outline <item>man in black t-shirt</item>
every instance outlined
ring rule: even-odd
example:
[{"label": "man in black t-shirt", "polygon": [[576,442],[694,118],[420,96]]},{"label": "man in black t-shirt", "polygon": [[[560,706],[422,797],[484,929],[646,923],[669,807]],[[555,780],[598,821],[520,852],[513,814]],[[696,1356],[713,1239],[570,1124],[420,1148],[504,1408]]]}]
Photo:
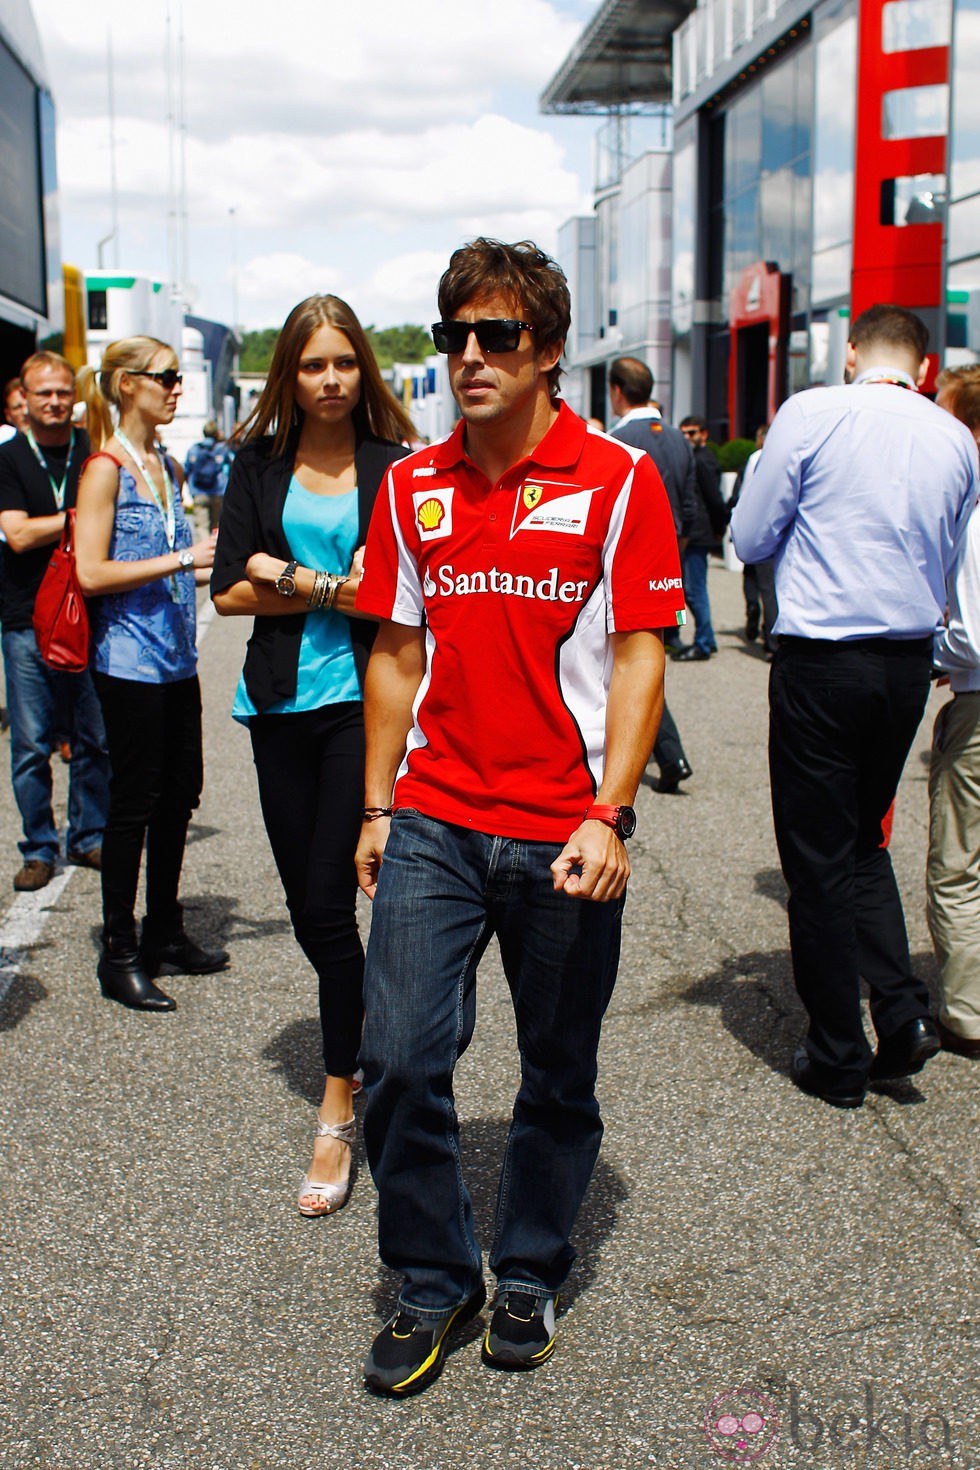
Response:
[{"label": "man in black t-shirt", "polygon": [[0,583],[0,618],[10,724],[12,785],[23,825],[22,866],[14,878],[15,890],[31,891],[44,887],[53,875],[60,845],[53,815],[50,757],[61,712],[71,712],[71,760],[68,808],[67,857],[71,864],[99,868],[102,834],[108,808],[109,766],[101,711],[89,671],[75,674],[53,671],[40,659],[32,624],[34,602],[54,546],[61,539],[66,509],[74,506],[80,469],[90,448],[86,434],[70,425],[75,396],[74,373],[66,360],[45,350],[30,357],[21,370],[29,415],[25,429],[0,447],[0,529],[6,539],[0,546],[4,570]]}]

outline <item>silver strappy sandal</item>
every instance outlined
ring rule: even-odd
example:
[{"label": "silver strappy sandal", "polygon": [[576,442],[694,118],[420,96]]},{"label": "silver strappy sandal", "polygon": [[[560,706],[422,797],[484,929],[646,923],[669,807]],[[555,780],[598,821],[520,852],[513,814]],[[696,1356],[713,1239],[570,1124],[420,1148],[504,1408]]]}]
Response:
[{"label": "silver strappy sandal", "polygon": [[[347,1179],[339,1183],[316,1183],[304,1174],[299,1196],[298,1207],[301,1215],[307,1218],[317,1218],[338,1212],[346,1203],[351,1191],[351,1178],[349,1172]],[[353,1117],[347,1122],[339,1125],[327,1124],[318,1119],[315,1137],[330,1136],[352,1148],[356,1137],[356,1122]],[[305,1203],[311,1196],[315,1197],[313,1203]]]}]

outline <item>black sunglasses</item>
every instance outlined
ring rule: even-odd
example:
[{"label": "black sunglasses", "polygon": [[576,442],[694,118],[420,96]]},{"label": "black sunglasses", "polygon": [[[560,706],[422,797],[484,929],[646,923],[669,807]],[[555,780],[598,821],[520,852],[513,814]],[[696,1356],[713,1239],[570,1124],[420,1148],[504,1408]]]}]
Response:
[{"label": "black sunglasses", "polygon": [[488,353],[503,353],[515,351],[518,347],[522,330],[533,331],[534,327],[530,323],[514,319],[484,319],[472,322],[452,320],[433,323],[430,328],[437,352],[448,354],[458,354],[464,352],[470,333],[475,334],[481,350]]},{"label": "black sunglasses", "polygon": [[176,386],[182,384],[182,374],[173,369],[167,369],[159,372],[145,371],[131,371],[129,376],[142,376],[151,378],[160,383],[163,388],[169,392]]}]

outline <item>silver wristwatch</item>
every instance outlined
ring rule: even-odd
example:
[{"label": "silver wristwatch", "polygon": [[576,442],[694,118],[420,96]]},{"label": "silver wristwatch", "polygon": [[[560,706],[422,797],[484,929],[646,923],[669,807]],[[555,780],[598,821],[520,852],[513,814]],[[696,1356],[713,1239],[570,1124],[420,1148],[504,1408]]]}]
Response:
[{"label": "silver wristwatch", "polygon": [[276,579],[274,585],[277,592],[284,597],[292,597],[296,592],[295,574],[298,563],[294,560],[290,560]]},{"label": "silver wristwatch", "polygon": [[184,548],[178,552],[178,557],[180,568],[185,571],[194,569],[194,559],[192,550],[189,548]]}]

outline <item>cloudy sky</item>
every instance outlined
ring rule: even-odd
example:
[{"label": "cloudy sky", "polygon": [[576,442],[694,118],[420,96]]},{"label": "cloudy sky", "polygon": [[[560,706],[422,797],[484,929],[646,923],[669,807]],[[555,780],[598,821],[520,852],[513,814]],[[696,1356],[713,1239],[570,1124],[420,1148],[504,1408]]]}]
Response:
[{"label": "cloudy sky", "polygon": [[237,301],[239,323],[248,329],[279,324],[294,302],[316,290],[347,297],[363,320],[380,326],[433,319],[435,284],[452,248],[477,232],[512,239],[530,237],[553,250],[558,226],[572,214],[591,210],[591,119],[540,116],[537,99],[597,9],[599,0],[494,0],[492,7],[456,0],[247,0],[160,0],[152,5],[125,0],[41,0],[34,7],[56,103],[63,258],[86,269],[96,266],[98,242],[111,228],[108,48],[113,56],[118,238],[102,248],[104,265],[168,278],[170,260],[181,263],[172,225],[170,178],[180,173],[181,146],[172,147],[167,115],[180,113],[179,93],[168,100],[167,56],[183,30],[187,278],[199,313],[230,322]]}]

